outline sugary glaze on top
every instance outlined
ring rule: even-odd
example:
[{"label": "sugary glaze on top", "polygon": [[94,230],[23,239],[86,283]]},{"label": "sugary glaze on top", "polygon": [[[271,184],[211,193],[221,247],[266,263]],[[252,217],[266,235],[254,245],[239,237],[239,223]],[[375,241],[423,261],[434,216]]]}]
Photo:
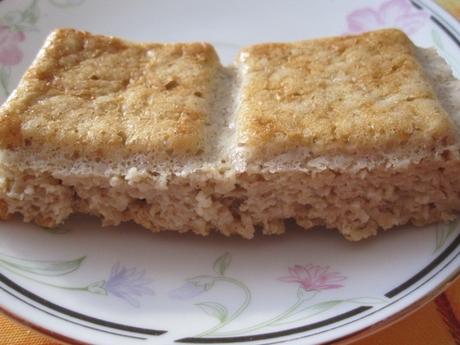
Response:
[{"label": "sugary glaze on top", "polygon": [[[52,150],[71,158],[84,157],[91,160],[120,158],[140,154],[162,159],[197,156],[214,142],[207,137],[207,129],[219,115],[213,114],[219,80],[220,63],[213,47],[207,43],[141,44],[69,29],[60,29],[53,33],[9,100],[0,109],[0,147],[16,150],[27,148],[40,152]],[[236,141],[249,158],[266,159],[298,149],[306,150],[314,155],[361,154],[399,150],[430,149],[454,141],[453,125],[440,104],[415,55],[415,48],[403,32],[391,29],[371,32],[358,36],[338,37],[291,43],[260,44],[243,49],[238,62],[242,82],[235,115],[237,132]]]},{"label": "sugary glaze on top", "polygon": [[288,43],[259,44],[242,49],[237,63],[242,71],[242,83],[241,98],[237,115],[238,142],[252,158],[268,157],[297,149],[305,149],[316,155],[327,154],[355,154],[390,151],[397,149],[427,149],[453,141],[452,123],[440,104],[419,63],[414,55],[415,47],[403,32],[393,29],[369,32],[359,36],[347,36]]},{"label": "sugary glaze on top", "polygon": [[142,44],[132,43],[116,38],[96,35],[71,29],[59,29],[52,33],[33,65],[24,76],[15,92],[0,110],[0,147],[14,149],[25,147],[56,150],[74,157],[84,156],[90,159],[141,153],[147,153],[165,157],[181,155],[194,155],[202,152],[205,142],[204,138],[214,86],[214,75],[220,65],[214,48],[207,43],[173,44]]}]

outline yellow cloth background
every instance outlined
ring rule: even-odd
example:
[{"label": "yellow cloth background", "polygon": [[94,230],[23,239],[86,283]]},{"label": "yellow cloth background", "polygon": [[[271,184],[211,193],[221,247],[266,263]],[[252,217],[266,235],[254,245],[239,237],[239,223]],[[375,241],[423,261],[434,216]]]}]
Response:
[{"label": "yellow cloth background", "polygon": [[437,2],[455,17],[459,20],[460,20],[460,0],[436,0],[436,2]]},{"label": "yellow cloth background", "polygon": [[[352,345],[453,345],[460,344],[460,279],[457,279],[444,293],[415,312],[398,321],[394,324],[360,340],[353,342]],[[13,322],[4,316],[0,316],[0,345],[52,345],[59,343],[46,338]]]}]

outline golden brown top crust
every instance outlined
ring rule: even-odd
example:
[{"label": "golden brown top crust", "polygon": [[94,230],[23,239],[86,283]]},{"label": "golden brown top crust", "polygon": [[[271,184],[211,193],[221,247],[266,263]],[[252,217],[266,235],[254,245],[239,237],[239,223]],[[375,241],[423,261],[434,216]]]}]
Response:
[{"label": "golden brown top crust", "polygon": [[299,148],[305,148],[315,154],[348,154],[390,151],[399,147],[403,149],[430,148],[453,140],[452,124],[448,116],[442,108],[425,76],[421,66],[414,56],[414,47],[405,34],[397,30],[390,29],[371,32],[358,36],[338,37],[283,44],[263,44],[248,47],[241,52],[238,64],[243,71],[243,80],[241,100],[237,116],[238,142],[246,148],[250,157],[257,158],[271,156]]},{"label": "golden brown top crust", "polygon": [[214,76],[219,66],[218,58],[212,46],[204,43],[176,44],[137,44],[111,37],[99,36],[70,29],[61,29],[53,32],[32,67],[27,71],[15,93],[0,110],[0,147],[13,149],[28,145],[33,149],[55,149],[75,157],[82,155],[91,159],[139,153],[151,153],[161,156],[171,156],[197,154],[203,150],[205,130],[213,90]]}]

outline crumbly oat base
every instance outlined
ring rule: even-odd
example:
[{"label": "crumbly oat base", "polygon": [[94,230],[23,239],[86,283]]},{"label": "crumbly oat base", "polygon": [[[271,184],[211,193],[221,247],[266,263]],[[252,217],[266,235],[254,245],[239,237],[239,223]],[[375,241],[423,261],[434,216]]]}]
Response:
[{"label": "crumbly oat base", "polygon": [[[355,37],[336,38],[286,44],[268,44],[246,48],[237,67],[222,68],[211,46],[204,44],[140,44],[64,29],[53,34],[15,92],[0,110],[0,218],[5,219],[16,213],[43,226],[53,227],[63,222],[70,214],[81,212],[101,217],[105,226],[131,220],[153,231],[171,230],[206,235],[215,230],[227,235],[236,234],[251,239],[259,228],[265,235],[285,232],[285,220],[291,219],[306,229],[316,226],[338,229],[348,240],[359,240],[376,234],[378,229],[387,229],[408,223],[423,225],[452,219],[460,209],[460,144],[456,124],[460,124],[460,82],[454,79],[444,61],[432,51],[415,48],[399,30],[383,30]],[[318,58],[330,61],[320,69],[314,68]],[[351,62],[362,61],[358,68],[352,68]],[[377,71],[380,63],[388,73]],[[324,85],[320,93],[313,84]]]},{"label": "crumbly oat base", "polygon": [[387,229],[408,223],[424,225],[453,219],[460,208],[460,158],[457,152],[434,159],[428,159],[393,170],[381,165],[368,172],[365,168],[358,173],[343,173],[328,169],[320,171],[290,171],[247,173],[235,173],[202,172],[187,176],[158,176],[133,169],[124,176],[69,175],[65,173],[42,173],[26,170],[20,174],[14,169],[3,169],[4,183],[0,185],[0,194],[8,206],[8,214],[21,213],[26,221],[32,221],[46,227],[53,227],[64,221],[72,213],[79,212],[101,216],[104,225],[114,225],[131,220],[155,232],[169,230],[181,232],[191,231],[200,235],[206,235],[215,230],[226,235],[238,234],[245,238],[252,238],[259,228],[263,234],[282,234],[285,230],[285,219],[292,219],[305,229],[320,226],[336,229],[347,239],[355,241],[377,234],[377,229]]}]

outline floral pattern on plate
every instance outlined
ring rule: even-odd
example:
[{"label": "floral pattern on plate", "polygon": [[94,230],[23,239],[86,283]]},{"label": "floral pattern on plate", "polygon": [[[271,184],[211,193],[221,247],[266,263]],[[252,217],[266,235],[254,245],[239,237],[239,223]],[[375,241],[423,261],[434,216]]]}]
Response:
[{"label": "floral pattern on plate", "polygon": [[146,295],[153,295],[154,293],[150,286],[152,280],[147,278],[145,270],[140,270],[133,268],[129,269],[117,262],[113,265],[109,276],[107,280],[96,281],[87,285],[79,286],[70,286],[58,285],[49,281],[49,277],[55,277],[67,275],[79,269],[86,258],[85,256],[71,260],[67,260],[49,261],[24,259],[11,256],[0,253],[0,266],[14,274],[28,279],[37,283],[45,285],[49,287],[73,291],[82,291],[100,295],[112,295],[125,301],[135,307],[140,307],[139,301],[136,298]]},{"label": "floral pattern on plate", "polygon": [[[40,17],[39,4],[39,0],[31,0],[28,6],[21,10],[10,11],[5,14],[0,16],[0,93],[7,97],[11,91],[10,85],[11,69],[12,68],[22,62],[24,54],[21,46],[26,39],[27,32],[39,30],[36,25]],[[65,8],[77,6],[82,4],[85,0],[49,0],[51,4],[58,7]]]},{"label": "floral pattern on plate", "polygon": [[406,34],[410,35],[416,32],[428,22],[429,16],[425,11],[418,10],[413,7],[408,0],[391,0],[382,2],[378,8],[366,7],[358,8],[346,16],[349,33],[357,34],[362,32],[374,30],[385,27],[393,27],[398,28],[406,32]]},{"label": "floral pattern on plate", "polygon": [[301,321],[328,311],[335,307],[345,303],[369,306],[386,303],[387,298],[364,297],[332,300],[315,303],[311,303],[321,291],[341,288],[346,277],[337,272],[329,272],[330,267],[310,264],[304,265],[295,265],[288,268],[290,275],[277,278],[281,282],[298,284],[296,302],[277,315],[268,319],[242,329],[220,331],[238,318],[251,304],[252,294],[248,286],[239,280],[225,275],[226,270],[230,267],[231,259],[231,253],[225,253],[216,260],[213,266],[215,275],[204,275],[188,278],[182,286],[169,292],[170,299],[188,300],[200,296],[211,289],[218,282],[224,282],[235,286],[243,291],[245,298],[235,312],[229,313],[229,308],[219,302],[213,301],[194,303],[207,314],[217,319],[218,323],[213,327],[197,335],[196,337],[215,336],[232,336],[244,334],[268,327],[281,326]]}]

